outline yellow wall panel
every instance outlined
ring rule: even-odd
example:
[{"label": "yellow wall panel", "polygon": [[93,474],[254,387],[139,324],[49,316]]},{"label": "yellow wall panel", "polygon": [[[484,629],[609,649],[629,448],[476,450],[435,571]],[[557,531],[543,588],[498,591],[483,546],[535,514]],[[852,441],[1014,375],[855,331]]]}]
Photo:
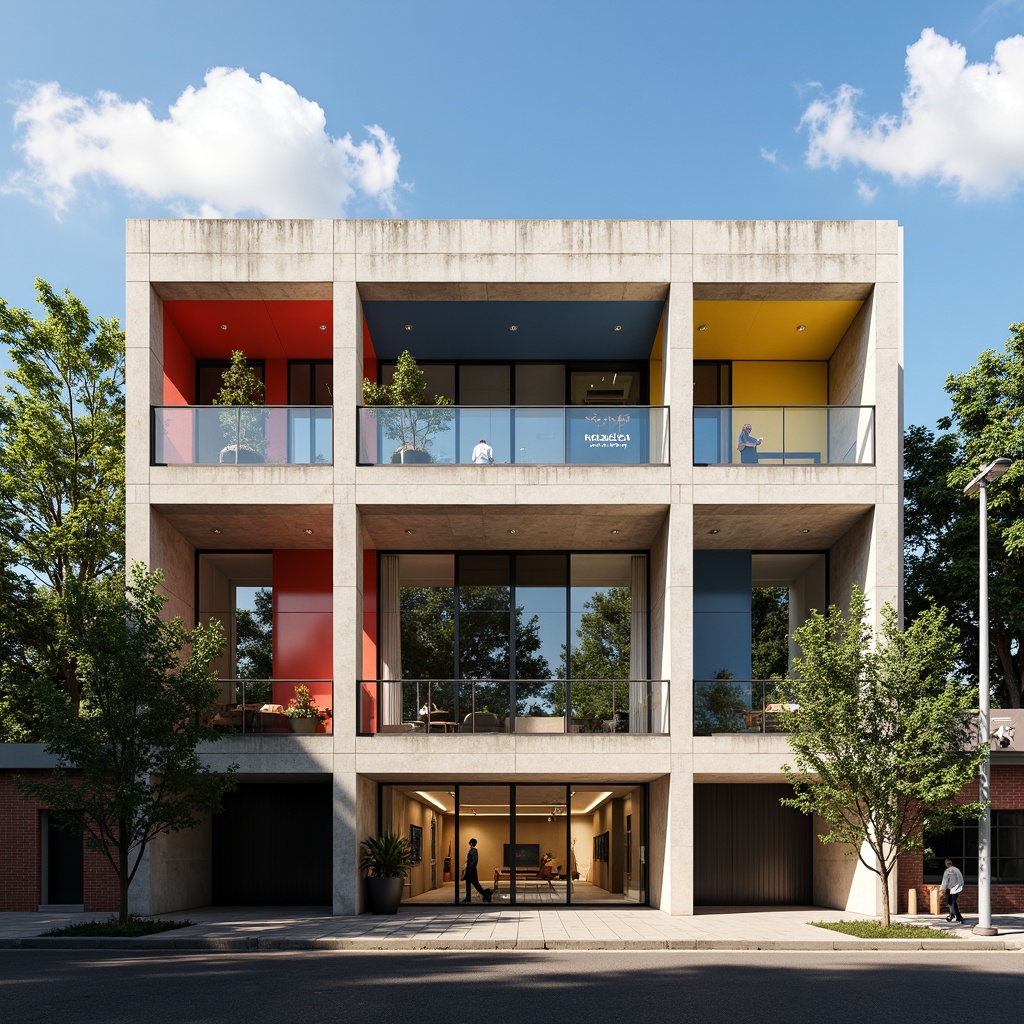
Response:
[{"label": "yellow wall panel", "polygon": [[660,406],[664,404],[664,360],[663,355],[664,347],[664,314],[663,312],[658,328],[649,361],[649,405],[654,406]]},{"label": "yellow wall panel", "polygon": [[828,401],[828,363],[821,362],[756,361],[738,361],[732,363],[732,405],[825,405]]}]

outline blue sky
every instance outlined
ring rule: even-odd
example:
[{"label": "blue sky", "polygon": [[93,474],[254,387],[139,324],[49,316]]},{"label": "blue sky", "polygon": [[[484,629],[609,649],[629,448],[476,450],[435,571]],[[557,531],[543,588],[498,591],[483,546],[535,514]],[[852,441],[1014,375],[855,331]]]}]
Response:
[{"label": "blue sky", "polygon": [[299,5],[182,0],[173,5],[71,0],[4,0],[0,59],[0,295],[15,306],[33,306],[36,275],[78,294],[96,315],[123,316],[123,219],[188,214],[528,218],[892,218],[905,226],[906,421],[930,425],[949,408],[942,386],[947,374],[969,368],[983,348],[1002,347],[1010,322],[1024,320],[1024,189],[1024,38],[1024,0],[854,1],[840,6],[815,0],[594,3],[581,0],[309,2]]}]

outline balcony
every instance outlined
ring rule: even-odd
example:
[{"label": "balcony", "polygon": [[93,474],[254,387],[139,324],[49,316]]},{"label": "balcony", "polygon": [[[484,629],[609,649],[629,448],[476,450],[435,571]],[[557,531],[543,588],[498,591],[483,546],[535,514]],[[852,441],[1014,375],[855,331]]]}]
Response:
[{"label": "balcony", "polygon": [[152,409],[152,465],[203,465],[260,463],[277,465],[300,464],[330,464],[332,460],[332,408],[328,406],[293,406],[159,406]]},{"label": "balcony", "polygon": [[[213,729],[222,734],[329,734],[333,732],[332,701],[333,684],[331,680],[227,679],[220,682],[227,700],[218,707],[211,721]],[[307,709],[300,715],[300,709]]]},{"label": "balcony", "polygon": [[358,734],[397,733],[446,736],[458,733],[543,734],[582,734],[625,733],[655,735],[668,735],[668,681],[632,680],[519,680],[365,680],[357,682],[357,712]]},{"label": "balcony", "polygon": [[358,465],[419,464],[471,464],[474,448],[482,438],[492,447],[494,463],[525,465],[667,465],[669,461],[669,416],[667,407],[630,406],[510,407],[374,407],[357,408]]},{"label": "balcony", "polygon": [[788,733],[787,714],[799,708],[788,700],[785,680],[758,680],[714,679],[710,680],[694,680],[693,731],[694,736],[710,736],[716,734],[757,733]]},{"label": "balcony", "polygon": [[[874,406],[697,406],[693,413],[694,465],[872,465],[874,461]],[[760,445],[738,448],[739,434],[748,423],[753,440],[762,439]]]}]

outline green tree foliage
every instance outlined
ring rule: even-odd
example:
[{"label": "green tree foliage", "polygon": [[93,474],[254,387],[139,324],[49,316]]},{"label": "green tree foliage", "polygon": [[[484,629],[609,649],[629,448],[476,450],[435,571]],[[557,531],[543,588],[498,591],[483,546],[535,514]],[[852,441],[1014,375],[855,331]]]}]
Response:
[{"label": "green tree foliage", "polygon": [[[571,678],[571,699],[573,716],[597,722],[613,720],[616,713],[628,712],[629,702],[628,683],[631,667],[631,591],[629,587],[610,587],[595,593],[584,605],[569,661]],[[554,703],[556,713],[564,713],[564,699],[557,699]],[[610,680],[622,680],[622,685],[611,686]],[[557,676],[564,679],[564,670],[560,669]]]},{"label": "green tree foliage", "polygon": [[752,597],[752,678],[756,680],[766,680],[785,677],[789,669],[789,591],[787,587],[753,588]]},{"label": "green tree foliage", "polygon": [[47,282],[37,280],[36,289],[46,315],[40,320],[0,299],[0,344],[6,346],[13,362],[0,401],[0,562],[35,580],[35,592],[8,583],[2,587],[0,613],[7,634],[0,687],[0,735],[30,738],[34,724],[32,701],[25,678],[41,673],[60,686],[77,707],[80,686],[73,640],[66,628],[62,600],[69,583],[86,584],[122,568],[124,555],[124,337],[117,320],[92,319],[84,305],[68,292],[58,296]]},{"label": "green tree foliage", "polygon": [[[402,407],[394,412],[381,411],[376,414],[386,435],[399,444],[399,450],[429,450],[433,433],[449,430],[453,421],[453,414],[434,410],[426,405],[426,383],[424,373],[408,350],[404,350],[397,359],[391,383],[383,384],[364,378],[362,384],[363,403],[368,406],[387,406]],[[434,407],[449,407],[453,405],[453,398],[435,395],[433,403]]]},{"label": "green tree foliage", "polygon": [[120,921],[127,921],[129,888],[148,843],[158,835],[191,828],[203,814],[218,810],[223,794],[234,785],[230,775],[211,772],[196,753],[196,742],[219,737],[208,724],[220,692],[209,666],[223,652],[224,638],[219,622],[187,631],[178,617],[171,622],[160,617],[165,598],[157,592],[161,577],[134,563],[127,581],[122,572],[85,585],[71,579],[64,595],[69,627],[77,635],[82,691],[80,714],[62,689],[44,682],[40,699],[47,750],[57,757],[59,766],[44,782],[18,778],[19,788],[42,799],[67,827],[83,830],[88,845],[104,854],[115,870],[120,886]]},{"label": "green tree foliage", "polygon": [[212,404],[227,406],[247,406],[264,404],[265,396],[265,385],[253,369],[249,366],[243,351],[233,349],[228,367],[222,373],[222,385]]},{"label": "green tree foliage", "polygon": [[864,596],[854,587],[848,617],[832,605],[825,614],[815,612],[795,634],[802,655],[794,661],[798,677],[788,683],[790,698],[800,709],[785,716],[796,767],[782,766],[794,787],[794,797],[781,802],[804,813],[816,813],[826,822],[821,842],[847,844],[869,870],[881,877],[883,897],[883,925],[890,924],[889,878],[899,855],[924,848],[924,834],[946,831],[956,818],[980,814],[980,804],[954,804],[955,796],[976,777],[985,754],[969,741],[977,693],[950,679],[957,657],[955,630],[946,623],[944,611],[933,607],[921,612],[905,631],[900,630],[896,612],[888,605],[883,609],[881,630],[875,636],[866,621]]},{"label": "green tree foliage", "polygon": [[236,636],[236,678],[265,680],[273,678],[273,591],[267,587],[256,590],[254,610],[238,609],[235,616]]},{"label": "green tree foliage", "polygon": [[994,686],[1004,692],[995,701],[1018,709],[1024,701],[1024,415],[1024,324],[1012,324],[1004,352],[984,351],[972,369],[949,377],[944,388],[951,398],[951,414],[938,422],[939,434],[913,425],[905,436],[905,609],[909,619],[921,613],[932,600],[947,609],[961,646],[961,672],[976,680],[978,661],[977,630],[979,551],[978,496],[963,496],[963,488],[983,467],[1002,455],[1016,460],[1007,474],[987,489],[991,674]]},{"label": "green tree foliage", "polygon": [[[403,587],[401,593],[402,676],[408,680],[450,680],[454,678],[456,655],[459,660],[460,677],[465,680],[507,680],[510,676],[510,590],[502,586],[460,587],[459,642],[457,651],[455,640],[455,592],[451,587]],[[550,666],[541,651],[538,616],[525,619],[525,608],[520,605],[515,608],[515,673],[518,713],[542,689],[529,681],[550,679]],[[508,687],[502,683],[491,687],[479,686],[477,710],[486,710],[503,717],[509,714]],[[404,690],[407,705],[403,714],[416,718],[414,689],[407,686]],[[451,704],[453,698],[441,688],[435,692],[434,702]]]}]

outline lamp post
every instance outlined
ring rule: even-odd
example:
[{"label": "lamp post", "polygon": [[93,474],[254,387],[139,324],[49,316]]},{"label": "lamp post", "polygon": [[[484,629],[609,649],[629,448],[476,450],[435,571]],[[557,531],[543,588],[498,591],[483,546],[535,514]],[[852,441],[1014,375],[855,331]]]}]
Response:
[{"label": "lamp post", "polygon": [[979,518],[980,522],[979,545],[979,716],[978,741],[985,754],[979,773],[979,800],[984,806],[979,824],[978,851],[978,922],[972,932],[981,935],[997,935],[999,930],[991,925],[991,822],[990,799],[990,714],[989,667],[988,568],[987,522],[987,484],[998,479],[1010,468],[1012,461],[1006,457],[997,459],[987,466],[964,487],[964,495],[980,493]]}]

